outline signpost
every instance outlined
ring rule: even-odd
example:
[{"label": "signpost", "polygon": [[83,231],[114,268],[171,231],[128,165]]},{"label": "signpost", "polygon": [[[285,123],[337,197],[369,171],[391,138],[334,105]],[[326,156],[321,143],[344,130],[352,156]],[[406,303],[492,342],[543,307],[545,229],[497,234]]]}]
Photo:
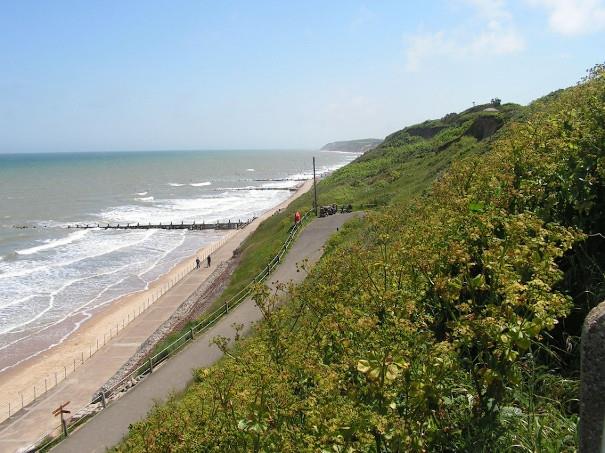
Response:
[{"label": "signpost", "polygon": [[72,412],[64,408],[69,404],[70,404],[70,401],[67,401],[59,406],[57,409],[55,409],[52,413],[55,417],[60,415],[62,428],[63,428],[63,432],[65,437],[68,437],[67,423],[64,417],[64,414],[68,414]]}]

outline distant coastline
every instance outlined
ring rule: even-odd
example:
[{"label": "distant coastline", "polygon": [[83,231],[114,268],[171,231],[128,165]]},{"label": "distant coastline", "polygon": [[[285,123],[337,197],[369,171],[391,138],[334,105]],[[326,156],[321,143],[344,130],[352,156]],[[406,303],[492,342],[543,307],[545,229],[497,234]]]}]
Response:
[{"label": "distant coastline", "polygon": [[364,153],[376,147],[384,141],[381,139],[370,138],[366,139],[362,139],[342,141],[337,141],[329,143],[325,145],[320,149],[323,151],[338,151],[345,152]]}]

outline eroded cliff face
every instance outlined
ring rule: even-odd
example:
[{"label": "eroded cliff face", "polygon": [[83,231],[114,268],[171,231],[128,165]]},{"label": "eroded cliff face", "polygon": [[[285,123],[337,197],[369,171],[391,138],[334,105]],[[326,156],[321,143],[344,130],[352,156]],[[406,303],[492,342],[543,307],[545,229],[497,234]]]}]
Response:
[{"label": "eroded cliff face", "polygon": [[493,115],[480,116],[476,118],[464,135],[471,136],[478,140],[483,140],[491,136],[497,131],[504,125],[504,121],[501,117]]},{"label": "eroded cliff face", "polygon": [[444,125],[442,126],[418,126],[407,128],[406,131],[409,135],[421,137],[425,139],[429,139],[434,137],[436,135],[441,131],[449,127],[449,126]]}]

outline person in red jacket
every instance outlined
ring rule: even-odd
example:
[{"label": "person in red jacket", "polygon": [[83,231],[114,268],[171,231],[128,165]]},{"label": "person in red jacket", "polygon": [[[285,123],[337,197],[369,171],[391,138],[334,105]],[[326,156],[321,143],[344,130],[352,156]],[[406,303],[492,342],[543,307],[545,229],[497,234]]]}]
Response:
[{"label": "person in red jacket", "polygon": [[301,215],[299,211],[296,211],[294,218],[295,222],[295,224],[298,224],[301,220]]}]

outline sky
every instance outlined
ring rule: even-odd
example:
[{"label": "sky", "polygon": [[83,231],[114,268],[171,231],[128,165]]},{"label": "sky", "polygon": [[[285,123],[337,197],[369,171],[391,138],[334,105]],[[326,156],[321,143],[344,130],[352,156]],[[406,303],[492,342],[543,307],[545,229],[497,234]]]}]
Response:
[{"label": "sky", "polygon": [[491,0],[277,1],[185,0],[160,1],[0,0],[0,152],[29,152],[200,149],[315,149],[330,141],[385,136],[408,125],[456,111],[498,97],[505,101],[525,104],[556,89],[576,84],[590,67],[605,62],[605,0]]}]

